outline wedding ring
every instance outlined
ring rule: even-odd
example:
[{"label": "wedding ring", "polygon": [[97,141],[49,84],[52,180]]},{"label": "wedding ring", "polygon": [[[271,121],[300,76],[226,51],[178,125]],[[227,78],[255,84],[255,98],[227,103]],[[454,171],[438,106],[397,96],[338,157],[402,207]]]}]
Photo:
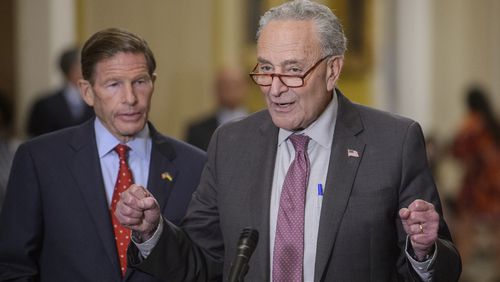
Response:
[{"label": "wedding ring", "polygon": [[419,223],[419,227],[420,233],[423,233],[423,228],[422,224]]}]

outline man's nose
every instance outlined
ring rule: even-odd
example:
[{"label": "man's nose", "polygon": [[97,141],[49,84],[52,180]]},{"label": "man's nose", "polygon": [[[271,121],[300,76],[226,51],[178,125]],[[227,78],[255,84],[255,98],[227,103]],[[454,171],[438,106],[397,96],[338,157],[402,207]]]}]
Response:
[{"label": "man's nose", "polygon": [[126,84],[124,96],[124,101],[128,104],[134,105],[137,101],[137,97],[134,88],[132,84]]},{"label": "man's nose", "polygon": [[275,76],[272,78],[272,82],[270,86],[269,94],[276,96],[278,96],[282,93],[286,91],[288,88],[281,80],[279,76]]}]

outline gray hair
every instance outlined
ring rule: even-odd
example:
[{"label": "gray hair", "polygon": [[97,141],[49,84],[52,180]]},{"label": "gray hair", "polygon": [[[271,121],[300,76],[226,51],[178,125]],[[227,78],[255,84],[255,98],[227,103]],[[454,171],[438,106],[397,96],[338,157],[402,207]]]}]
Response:
[{"label": "gray hair", "polygon": [[344,55],[347,44],[347,40],[344,34],[342,26],[339,20],[328,7],[308,0],[294,0],[273,8],[266,12],[260,19],[256,37],[258,39],[263,28],[270,22],[274,20],[312,20],[316,27],[320,42],[323,56],[332,55]]}]

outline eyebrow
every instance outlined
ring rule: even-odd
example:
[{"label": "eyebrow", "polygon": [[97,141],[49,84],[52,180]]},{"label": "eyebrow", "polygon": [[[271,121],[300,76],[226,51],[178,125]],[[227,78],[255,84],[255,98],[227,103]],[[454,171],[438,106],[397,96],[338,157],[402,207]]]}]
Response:
[{"label": "eyebrow", "polygon": [[[150,76],[148,72],[144,72],[146,73],[141,73],[134,76],[129,79],[133,81],[135,80],[147,78],[151,78],[151,74]],[[123,80],[124,78],[124,76],[123,75],[119,75],[113,74],[114,75],[110,75],[104,80]]]},{"label": "eyebrow", "polygon": [[[299,60],[295,59],[288,59],[290,60],[285,60],[284,62],[279,65],[281,66],[285,66],[293,64],[297,64],[300,63]],[[269,64],[274,65],[271,62],[261,57],[258,57],[257,59],[258,63]]]},{"label": "eyebrow", "polygon": [[153,76],[149,75],[149,73],[147,73],[139,75],[132,79],[133,80],[147,79],[151,79],[152,77]]}]

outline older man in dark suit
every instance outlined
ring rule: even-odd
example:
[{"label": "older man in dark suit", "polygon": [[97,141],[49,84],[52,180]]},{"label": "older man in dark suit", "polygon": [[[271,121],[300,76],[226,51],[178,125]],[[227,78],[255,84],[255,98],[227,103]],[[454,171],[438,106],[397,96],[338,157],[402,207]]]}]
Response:
[{"label": "older man in dark suit", "polygon": [[195,147],[158,133],[147,119],[154,87],[156,63],[153,54],[144,40],[133,34],[123,30],[107,29],[94,34],[86,43],[82,51],[83,80],[79,82],[80,91],[87,104],[93,107],[97,117],[81,125],[37,137],[21,145],[16,154],[0,219],[0,281],[158,281],[151,276],[126,266],[126,251],[130,238],[130,232],[119,224],[113,214],[120,195],[129,185],[147,187],[147,191],[157,199],[163,216],[176,224],[183,217],[206,160],[205,154]]},{"label": "older man in dark suit", "polygon": [[[208,150],[208,162],[182,225],[178,228],[160,218],[159,208],[154,199],[135,186],[124,193],[116,211],[118,219],[133,230],[137,237],[129,251],[131,262],[140,269],[158,276],[165,281],[207,281],[227,279],[233,258],[237,255],[240,231],[248,225],[257,230],[260,238],[249,266],[246,281],[457,281],[462,264],[442,215],[440,200],[427,163],[421,128],[415,121],[352,103],[335,87],[343,65],[346,42],[341,25],[329,8],[311,1],[295,0],[272,9],[261,18],[257,46],[257,64],[250,75],[259,86],[267,102],[267,110],[256,113],[243,120],[220,127],[215,133]],[[241,281],[242,274],[231,281]]]}]

